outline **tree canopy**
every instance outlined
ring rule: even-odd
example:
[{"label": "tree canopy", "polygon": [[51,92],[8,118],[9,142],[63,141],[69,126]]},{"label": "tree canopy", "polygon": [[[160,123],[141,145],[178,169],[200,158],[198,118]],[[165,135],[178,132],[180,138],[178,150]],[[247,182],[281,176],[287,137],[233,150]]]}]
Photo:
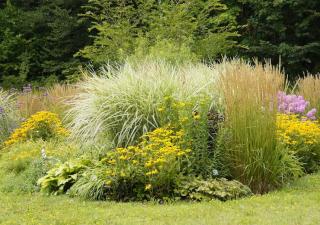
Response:
[{"label": "tree canopy", "polygon": [[0,81],[4,87],[21,86],[27,82],[49,83],[53,81],[70,79],[78,72],[78,68],[91,62],[96,68],[107,62],[119,63],[128,58],[138,58],[147,56],[164,58],[170,61],[179,62],[187,60],[209,62],[220,58],[225,55],[230,57],[237,56],[249,59],[256,58],[260,60],[269,59],[274,63],[281,63],[290,78],[294,79],[308,71],[314,73],[320,72],[320,32],[318,24],[320,20],[320,1],[307,0],[164,0],[8,0],[0,2]]}]

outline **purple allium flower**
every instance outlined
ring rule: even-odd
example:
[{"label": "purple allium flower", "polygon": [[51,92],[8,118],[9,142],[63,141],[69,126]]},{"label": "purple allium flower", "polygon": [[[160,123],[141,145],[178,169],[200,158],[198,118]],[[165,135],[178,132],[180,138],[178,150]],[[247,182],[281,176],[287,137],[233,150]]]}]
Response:
[{"label": "purple allium flower", "polygon": [[280,112],[288,114],[293,113],[301,114],[305,112],[306,108],[309,106],[309,102],[304,99],[303,96],[291,95],[287,95],[283,92],[279,92],[278,95],[278,109]]},{"label": "purple allium flower", "polygon": [[5,112],[4,108],[0,106],[0,113],[1,115],[5,113]]},{"label": "purple allium flower", "polygon": [[[291,95],[287,95],[283,92],[279,92],[278,95],[278,111],[282,113],[289,114],[295,114],[304,115],[306,111],[310,104],[309,102],[305,100],[303,96]],[[315,120],[316,119],[315,115],[317,111],[315,108],[308,111],[306,115],[307,119]]]},{"label": "purple allium flower", "polygon": [[316,120],[316,116],[315,116],[317,112],[318,111],[314,108],[312,109],[308,112],[307,111],[306,117],[311,120]]}]

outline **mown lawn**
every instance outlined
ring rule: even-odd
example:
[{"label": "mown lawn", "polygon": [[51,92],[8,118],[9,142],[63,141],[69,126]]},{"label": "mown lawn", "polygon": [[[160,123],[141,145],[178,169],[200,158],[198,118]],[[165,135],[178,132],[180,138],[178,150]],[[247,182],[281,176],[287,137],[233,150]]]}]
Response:
[{"label": "mown lawn", "polygon": [[257,196],[241,200],[226,202],[222,202],[216,201],[204,203],[192,203],[182,202],[171,204],[160,205],[152,203],[128,203],[94,202],[83,201],[62,196],[57,197],[53,196],[49,197],[38,194],[32,195],[21,195],[0,193],[0,224],[65,224],[69,225],[74,224],[132,224],[136,225],[141,224],[178,224],[185,225],[192,224],[197,225],[206,224],[271,224],[275,225],[294,224],[300,225],[305,224],[320,224],[320,174],[306,176],[290,186],[279,191],[263,196]]}]

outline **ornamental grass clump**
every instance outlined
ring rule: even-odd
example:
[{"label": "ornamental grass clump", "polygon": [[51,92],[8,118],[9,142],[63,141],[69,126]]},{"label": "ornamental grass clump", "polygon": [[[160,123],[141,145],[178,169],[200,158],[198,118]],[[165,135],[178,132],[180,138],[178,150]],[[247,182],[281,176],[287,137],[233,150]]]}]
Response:
[{"label": "ornamental grass clump", "polygon": [[145,133],[153,130],[158,127],[164,126],[171,121],[166,121],[160,120],[159,109],[167,97],[173,98],[182,101],[189,101],[193,99],[190,103],[195,107],[201,96],[206,95],[208,100],[208,105],[215,101],[216,94],[214,86],[216,79],[215,73],[213,69],[202,64],[189,64],[178,66],[167,63],[163,61],[150,61],[146,60],[139,63],[127,63],[118,68],[113,68],[108,66],[98,74],[94,73],[87,74],[86,78],[79,86],[80,91],[71,103],[72,107],[69,112],[67,117],[71,122],[69,126],[73,137],[81,139],[82,142],[106,143],[111,142],[117,147],[125,147],[137,143],[139,137]]},{"label": "ornamental grass clump", "polygon": [[319,110],[315,113],[315,114],[318,119],[320,116],[320,110],[319,112],[320,106],[320,74],[316,74],[318,75],[309,75],[298,81],[298,93],[306,98],[311,103],[309,104]]},{"label": "ornamental grass clump", "polygon": [[69,133],[62,125],[62,123],[58,117],[58,115],[50,112],[45,111],[41,111],[31,116],[31,117],[21,124],[22,125],[12,133],[7,141],[4,142],[5,146],[9,146],[15,143],[21,142],[30,139],[34,140],[39,139],[47,140],[51,138],[56,137],[62,136],[64,137],[69,135]]},{"label": "ornamental grass clump", "polygon": [[65,112],[68,108],[68,103],[67,105],[68,100],[72,98],[78,90],[72,85],[56,84],[51,87],[44,87],[34,88],[30,85],[26,85],[21,92],[16,93],[17,102],[20,114],[24,118],[28,118],[32,115],[40,111],[49,111],[57,114],[61,117],[65,115]]},{"label": "ornamental grass clump", "polygon": [[252,65],[239,60],[234,60],[230,62],[224,62],[216,68],[220,71],[220,88],[225,105],[225,122],[224,127],[227,131],[224,139],[225,157],[229,167],[232,176],[249,186],[255,193],[265,193],[295,177],[301,174],[300,164],[296,158],[285,146],[278,144],[277,137],[277,95],[278,91],[283,89],[285,84],[284,77],[278,69],[273,67],[269,64],[263,65],[259,63]]},{"label": "ornamental grass clump", "polygon": [[14,97],[14,95],[0,89],[0,142],[1,144],[7,139],[14,128],[18,125],[19,119],[17,106]]}]

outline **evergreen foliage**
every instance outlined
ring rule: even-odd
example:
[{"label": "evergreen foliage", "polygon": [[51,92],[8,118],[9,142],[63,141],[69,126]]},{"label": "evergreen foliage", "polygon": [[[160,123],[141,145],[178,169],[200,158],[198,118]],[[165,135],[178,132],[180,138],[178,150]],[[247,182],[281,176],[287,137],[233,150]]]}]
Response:
[{"label": "evergreen foliage", "polygon": [[52,81],[64,79],[69,75],[76,71],[80,63],[79,59],[75,59],[73,56],[78,50],[88,43],[87,24],[86,20],[78,17],[82,6],[86,0],[53,0],[55,1],[43,0],[39,1],[33,0],[24,1],[20,0],[7,0],[0,12],[0,76],[3,86],[7,87],[14,86],[22,86],[24,83],[35,80],[45,83]]},{"label": "evergreen foliage", "polygon": [[289,77],[293,79],[307,71],[312,73],[316,73],[320,71],[320,32],[319,28],[320,12],[320,1],[308,0],[283,0],[279,1],[261,0],[238,0],[232,4],[238,8],[239,15],[238,18],[239,25],[246,25],[240,32],[241,36],[240,43],[248,48],[239,53],[248,58],[256,57],[262,60],[266,58],[271,59],[274,64],[281,63]]}]

